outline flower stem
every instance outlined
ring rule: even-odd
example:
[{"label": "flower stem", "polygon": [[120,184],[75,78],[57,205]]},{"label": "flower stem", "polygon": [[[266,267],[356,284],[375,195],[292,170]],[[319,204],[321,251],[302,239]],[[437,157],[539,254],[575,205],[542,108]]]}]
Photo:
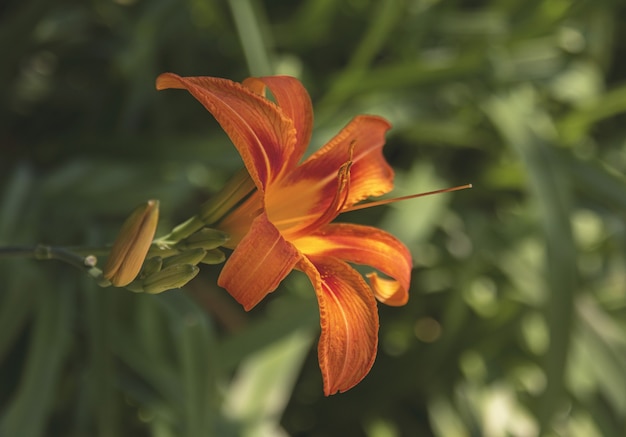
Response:
[{"label": "flower stem", "polygon": [[0,247],[0,259],[17,257],[28,258],[38,260],[49,260],[53,259],[66,263],[82,270],[97,280],[98,284],[102,286],[109,286],[110,282],[103,278],[101,270],[96,267],[97,259],[95,255],[91,254],[84,256],[66,248],[39,244],[34,246],[10,246]]},{"label": "flower stem", "polygon": [[233,176],[220,191],[202,205],[198,214],[178,225],[168,234],[155,240],[154,244],[163,248],[175,244],[181,240],[185,239],[206,226],[214,224],[224,217],[231,210],[238,205],[255,191],[256,187],[252,179],[246,170],[242,169]]}]

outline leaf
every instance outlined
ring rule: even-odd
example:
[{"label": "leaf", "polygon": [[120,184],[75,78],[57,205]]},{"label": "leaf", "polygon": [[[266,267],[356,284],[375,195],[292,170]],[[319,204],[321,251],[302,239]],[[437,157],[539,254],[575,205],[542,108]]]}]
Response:
[{"label": "leaf", "polygon": [[545,275],[549,295],[544,308],[549,327],[550,345],[544,358],[544,368],[548,383],[535,412],[543,428],[547,426],[556,410],[559,400],[565,393],[563,374],[569,348],[573,314],[573,300],[577,285],[576,249],[574,245],[570,222],[572,192],[567,180],[565,167],[552,150],[556,138],[548,115],[539,107],[535,90],[527,86],[491,98],[486,105],[486,112],[501,134],[520,158],[527,174],[531,208],[536,208],[545,241]]},{"label": "leaf", "polygon": [[30,288],[29,292],[38,294],[32,337],[29,344],[25,368],[20,376],[20,380],[17,390],[0,418],[0,435],[27,437],[36,437],[44,433],[50,416],[55,406],[55,401],[64,361],[69,350],[71,333],[70,328],[72,308],[71,289],[67,283],[51,291],[46,284],[38,283],[39,289]]},{"label": "leaf", "polygon": [[227,392],[224,407],[226,416],[242,423],[242,436],[288,436],[280,427],[280,420],[283,412],[291,396],[295,382],[305,357],[309,351],[314,338],[313,332],[309,329],[297,329],[286,336],[245,359],[239,368],[236,375]]}]

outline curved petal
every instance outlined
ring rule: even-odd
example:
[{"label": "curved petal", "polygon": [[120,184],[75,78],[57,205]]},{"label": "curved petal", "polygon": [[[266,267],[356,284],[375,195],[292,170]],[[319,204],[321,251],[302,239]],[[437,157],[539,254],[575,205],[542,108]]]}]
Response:
[{"label": "curved petal", "polygon": [[[338,182],[338,173],[350,162],[348,195],[343,197],[344,209],[367,197],[380,195],[389,192],[393,187],[393,171],[386,161],[382,153],[385,132],[390,128],[390,124],[380,117],[368,116],[357,116],[346,127],[325,146],[292,171],[269,186],[266,191],[266,206],[270,217],[274,223],[285,223],[285,227],[290,226],[290,235],[296,235],[303,230],[310,230],[313,223],[318,227],[330,222],[338,214],[328,216],[326,222],[320,222],[319,217],[326,212],[337,196]],[[285,200],[298,198],[297,202]]]},{"label": "curved petal", "polygon": [[376,298],[383,303],[390,306],[404,306],[408,301],[409,297],[407,288],[402,287],[399,281],[391,279],[380,278],[375,271],[366,275]]},{"label": "curved petal", "polygon": [[338,259],[323,257],[303,257],[298,267],[308,275],[315,288],[319,304],[321,332],[318,347],[318,357],[324,385],[324,392],[326,396],[339,392],[344,392],[356,385],[366,376],[375,360],[377,348],[379,323],[376,302],[363,278],[351,267]]},{"label": "curved petal", "polygon": [[156,87],[160,90],[169,88],[186,89],[212,114],[228,135],[242,157],[245,165],[258,188],[263,190],[266,186],[281,170],[291,154],[296,141],[296,132],[292,121],[285,116],[276,105],[240,84],[224,79],[208,77],[181,77],[172,73],[164,73],[157,78]]},{"label": "curved petal", "polygon": [[287,76],[268,76],[270,77],[250,78],[245,80],[242,84],[260,95],[265,96],[265,87],[267,86],[273,95],[278,105],[285,115],[292,120],[296,130],[296,142],[293,150],[284,168],[289,169],[296,166],[306,150],[310,141],[313,125],[313,111],[310,96],[300,81],[295,78]]},{"label": "curved petal", "polygon": [[293,173],[290,179],[292,183],[300,179],[311,180],[331,186],[331,192],[334,187],[333,180],[336,176],[336,172],[346,161],[350,156],[350,148],[354,147],[351,158],[352,164],[350,182],[350,194],[346,202],[346,207],[368,197],[375,197],[385,194],[393,189],[394,172],[382,154],[382,149],[385,143],[385,134],[391,127],[390,123],[384,119],[376,116],[363,115],[356,117],[322,148],[311,156],[297,169]]},{"label": "curved petal", "polygon": [[380,278],[374,273],[367,275],[376,298],[386,304],[396,306],[404,305],[408,300],[408,292],[412,267],[412,258],[410,252],[402,243],[389,233],[373,227],[343,223],[333,223],[308,236],[291,241],[305,255],[335,257],[350,262],[370,266],[391,277],[393,280]]},{"label": "curved petal", "polygon": [[224,266],[218,279],[218,285],[226,289],[246,310],[250,310],[268,294],[276,289],[281,281],[288,275],[300,259],[301,255],[294,246],[285,240],[278,231],[267,219],[266,214],[262,214],[253,221],[249,232],[241,241]]}]

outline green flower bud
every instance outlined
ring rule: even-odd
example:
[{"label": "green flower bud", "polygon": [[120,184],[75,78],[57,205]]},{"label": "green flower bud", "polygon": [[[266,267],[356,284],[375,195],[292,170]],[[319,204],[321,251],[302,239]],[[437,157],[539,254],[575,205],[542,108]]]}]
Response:
[{"label": "green flower bud", "polygon": [[204,227],[176,245],[176,248],[184,250],[190,249],[201,248],[207,250],[215,249],[226,243],[229,239],[229,235],[219,230]]},{"label": "green flower bud", "polygon": [[143,284],[143,291],[148,293],[155,294],[168,290],[182,287],[197,275],[200,269],[197,266],[189,264],[177,264],[166,268],[144,279]]},{"label": "green flower bud", "polygon": [[153,256],[145,261],[138,278],[144,278],[149,276],[161,270],[164,265],[163,257],[159,256]]},{"label": "green flower bud", "polygon": [[206,251],[200,247],[195,249],[186,250],[179,254],[166,258],[163,263],[163,267],[164,269],[174,265],[181,264],[186,264],[197,265],[206,255]]},{"label": "green flower bud", "polygon": [[126,289],[136,293],[140,293],[144,291],[143,286],[143,280],[141,279],[136,279],[129,284],[125,286]]},{"label": "green flower bud", "polygon": [[121,287],[128,285],[136,278],[140,271],[155,234],[158,220],[159,202],[155,200],[150,200],[136,209],[124,223],[113,245],[103,272],[103,276],[110,281],[114,286]]},{"label": "green flower bud", "polygon": [[219,264],[225,261],[226,257],[223,251],[218,249],[207,250],[205,256],[200,262],[204,264],[214,265],[215,264]]}]

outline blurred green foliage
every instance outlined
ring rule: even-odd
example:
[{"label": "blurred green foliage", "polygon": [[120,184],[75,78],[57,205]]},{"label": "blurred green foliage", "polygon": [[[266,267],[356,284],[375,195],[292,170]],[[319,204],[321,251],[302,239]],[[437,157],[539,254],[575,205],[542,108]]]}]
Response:
[{"label": "blurred green foliage", "polygon": [[5,436],[395,436],[617,436],[626,434],[626,231],[623,223],[626,209],[626,34],[626,6],[617,0],[390,0],[220,1],[132,0],[8,0],[0,8],[0,244],[101,245],[111,241],[127,213],[149,197],[161,199],[161,232],[191,215],[242,163],[212,117],[185,92],[155,92],[154,80],[160,72],[227,77],[238,81],[250,75],[289,74],[299,77],[312,95],[317,116],[312,148],[320,146],[356,113],[385,115],[394,125],[384,151],[397,172],[397,196],[470,182],[475,189],[346,214],[342,219],[374,224],[394,233],[410,247],[416,263],[409,305],[398,309],[381,306],[380,354],[369,376],[348,393],[323,398],[315,346],[318,318],[314,294],[304,275],[292,274],[277,292],[248,314],[214,283],[220,268],[205,268],[186,289],[153,296],[97,287],[86,275],[58,263],[0,259],[0,435]]}]

